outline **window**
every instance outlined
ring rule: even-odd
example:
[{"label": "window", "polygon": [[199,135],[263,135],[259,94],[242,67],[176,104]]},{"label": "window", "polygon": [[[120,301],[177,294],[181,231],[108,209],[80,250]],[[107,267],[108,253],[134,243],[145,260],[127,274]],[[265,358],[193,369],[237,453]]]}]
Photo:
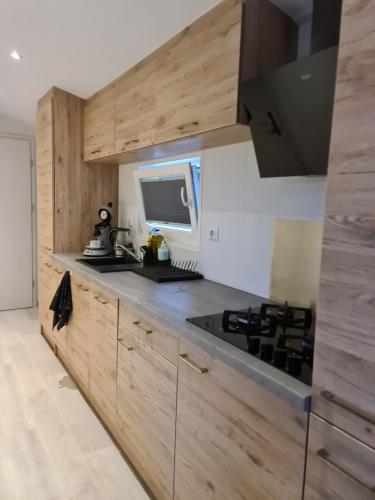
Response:
[{"label": "window", "polygon": [[152,227],[159,228],[170,244],[179,247],[195,250],[199,248],[200,189],[201,173],[201,158],[194,158],[141,166],[134,172],[138,205],[140,209],[140,219],[142,230],[148,233]]}]

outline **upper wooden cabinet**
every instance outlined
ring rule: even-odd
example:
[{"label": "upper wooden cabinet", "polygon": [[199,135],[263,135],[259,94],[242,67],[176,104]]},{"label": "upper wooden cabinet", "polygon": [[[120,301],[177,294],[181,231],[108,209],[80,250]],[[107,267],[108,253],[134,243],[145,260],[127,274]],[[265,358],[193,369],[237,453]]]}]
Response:
[{"label": "upper wooden cabinet", "polygon": [[[216,7],[189,26],[130,70],[86,102],[84,117],[84,143],[85,160],[94,160],[119,154],[119,161],[133,161],[135,156],[125,154],[142,149],[147,150],[141,157],[146,158],[160,153],[160,144],[176,142],[176,152],[185,152],[189,150],[226,143],[243,141],[251,137],[247,127],[238,125],[238,87],[240,76],[241,33],[243,4],[241,0],[225,0]],[[188,143],[180,141],[194,136],[194,140]]]},{"label": "upper wooden cabinet", "polygon": [[152,57],[148,57],[147,59],[138,64],[122,77],[117,83],[117,87],[115,107],[116,112],[115,133],[115,153],[121,153],[139,149],[154,144],[155,140],[155,78],[156,64]]},{"label": "upper wooden cabinet", "polygon": [[155,53],[158,64],[156,75],[156,119],[155,140],[158,144],[172,140],[237,124],[237,111],[241,34],[242,4],[240,0],[226,0],[180,33]]},{"label": "upper wooden cabinet", "polygon": [[115,154],[115,85],[110,85],[97,93],[85,102],[84,109],[84,160],[92,160],[109,156]]},{"label": "upper wooden cabinet", "polygon": [[375,3],[356,0],[344,0],[335,107],[332,134],[331,155],[327,183],[327,197],[322,264],[317,323],[315,359],[314,364],[312,408],[314,412],[375,449],[375,331],[374,327],[375,267],[375,224],[374,209],[375,187],[375,150],[373,146],[373,126],[375,119],[373,78],[364,75],[373,75],[374,53],[369,54],[368,47],[373,41],[373,21],[375,14]]}]

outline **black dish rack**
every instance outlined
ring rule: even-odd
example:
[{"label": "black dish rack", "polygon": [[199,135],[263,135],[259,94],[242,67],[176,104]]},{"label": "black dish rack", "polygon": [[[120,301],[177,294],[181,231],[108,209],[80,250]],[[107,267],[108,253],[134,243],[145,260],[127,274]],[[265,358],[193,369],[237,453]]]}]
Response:
[{"label": "black dish rack", "polygon": [[171,261],[169,260],[164,263],[160,263],[153,265],[144,265],[141,267],[134,269],[133,272],[144,277],[159,283],[173,282],[178,281],[186,281],[203,279],[204,277],[202,274],[196,271],[198,263],[194,261]]}]

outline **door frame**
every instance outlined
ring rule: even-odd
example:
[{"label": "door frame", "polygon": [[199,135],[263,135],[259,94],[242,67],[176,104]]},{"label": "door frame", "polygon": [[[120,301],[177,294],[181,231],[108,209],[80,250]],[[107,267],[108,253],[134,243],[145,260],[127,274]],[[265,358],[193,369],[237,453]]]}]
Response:
[{"label": "door frame", "polygon": [[31,254],[32,264],[32,304],[34,308],[36,305],[36,299],[37,295],[36,284],[37,265],[36,260],[36,247],[37,243],[36,238],[36,167],[36,162],[35,160],[36,156],[35,137],[27,135],[18,134],[2,132],[0,130],[0,138],[17,140],[27,142],[29,143],[30,159],[31,181],[31,206],[30,208],[31,220],[32,256]]}]

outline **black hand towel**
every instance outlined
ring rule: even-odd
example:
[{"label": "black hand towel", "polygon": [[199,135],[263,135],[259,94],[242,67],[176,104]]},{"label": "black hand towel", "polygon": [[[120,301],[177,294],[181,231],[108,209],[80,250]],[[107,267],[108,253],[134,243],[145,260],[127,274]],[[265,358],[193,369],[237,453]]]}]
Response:
[{"label": "black hand towel", "polygon": [[50,305],[49,309],[54,312],[53,323],[53,330],[56,326],[58,331],[59,330],[69,323],[69,317],[73,309],[71,290],[70,279],[70,274],[67,270],[64,275]]}]

